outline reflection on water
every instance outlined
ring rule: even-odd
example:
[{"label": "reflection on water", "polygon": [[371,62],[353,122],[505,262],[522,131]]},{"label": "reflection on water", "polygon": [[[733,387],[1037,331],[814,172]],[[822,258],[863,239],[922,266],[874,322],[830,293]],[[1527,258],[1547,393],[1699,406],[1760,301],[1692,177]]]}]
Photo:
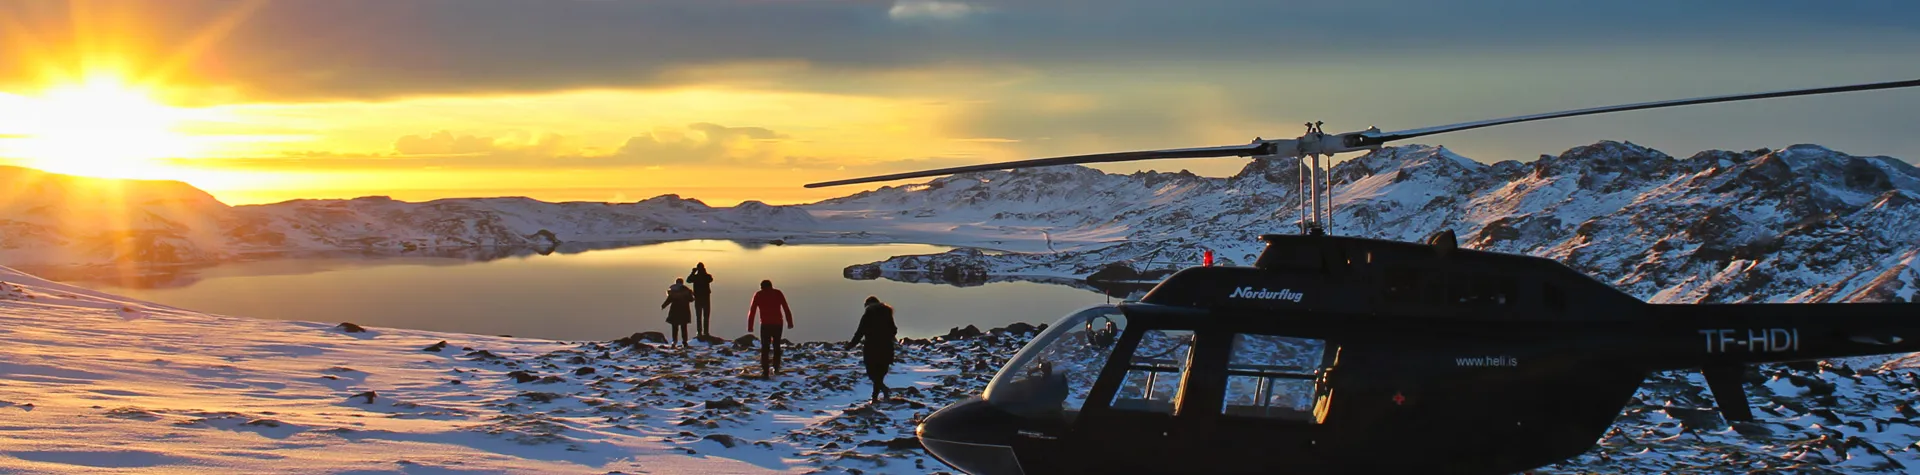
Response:
[{"label": "reflection on water", "polygon": [[977,287],[995,283],[1022,282],[1043,283],[1071,287],[1093,292],[1098,292],[1117,299],[1126,300],[1136,300],[1158,283],[1088,281],[1061,277],[1043,276],[993,276],[977,279],[956,279],[934,273],[887,271],[870,274],[862,274],[848,268],[844,274],[848,279],[867,280],[881,279],[911,283],[936,284],[960,287]]},{"label": "reflection on water", "polygon": [[[189,286],[199,281],[204,271],[219,266],[228,276],[300,274],[387,263],[411,263],[417,265],[461,265],[467,263],[550,255],[571,255],[591,251],[638,246],[642,243],[599,242],[595,243],[565,243],[549,249],[513,247],[434,248],[412,250],[401,252],[335,250],[331,251],[264,252],[248,254],[237,262],[177,264],[130,264],[123,266],[14,266],[19,270],[57,281],[86,283],[97,288],[103,283],[117,288],[154,289]],[[741,247],[749,249],[763,247],[765,243],[740,242]]]},{"label": "reflection on water", "polygon": [[843,268],[899,255],[941,253],[948,247],[912,244],[770,246],[763,242],[700,240],[638,245],[568,243],[546,255],[531,249],[435,249],[396,254],[339,252],[268,255],[211,266],[156,268],[130,278],[117,272],[64,268],[20,268],[45,277],[122,295],[210,313],[265,318],[327,322],[350,321],[361,325],[575,340],[608,340],[638,331],[666,331],[665,312],[659,308],[665,288],[702,261],[715,276],[713,333],[730,339],[747,333],[747,304],[761,279],[768,279],[785,292],[795,313],[796,327],[787,336],[797,341],[847,339],[853,334],[865,296],[874,295],[894,306],[902,337],[923,337],[946,333],[949,328],[973,324],[987,329],[1016,322],[1045,323],[1108,298],[1082,288],[1026,281],[1001,281],[966,287],[885,280],[852,280],[842,277]]}]

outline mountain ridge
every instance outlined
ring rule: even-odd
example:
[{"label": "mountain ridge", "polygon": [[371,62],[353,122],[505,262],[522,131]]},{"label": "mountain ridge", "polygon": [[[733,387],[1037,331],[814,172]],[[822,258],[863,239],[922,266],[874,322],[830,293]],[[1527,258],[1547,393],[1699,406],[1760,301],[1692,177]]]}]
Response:
[{"label": "mountain ridge", "polygon": [[[1338,235],[1412,241],[1444,228],[1457,232],[1464,247],[1553,258],[1642,298],[1665,302],[1815,302],[1881,299],[1912,300],[1916,284],[1909,265],[1920,231],[1920,168],[1887,156],[1860,157],[1809,144],[1741,152],[1712,150],[1681,159],[1630,142],[1601,141],[1529,162],[1480,163],[1439,147],[1418,145],[1384,148],[1332,166],[1335,212],[1331,232]],[[965,213],[952,194],[1028,196],[1039,186],[1075,189],[1080,196],[1107,196],[1109,201],[1076,204],[1113,218],[1083,220],[1052,232],[1116,231],[1122,244],[1052,253],[1052,264],[1035,265],[1028,255],[971,255],[907,256],[849,268],[849,274],[924,272],[959,275],[1036,275],[1085,277],[1123,262],[1134,275],[1164,275],[1169,268],[1148,269],[1142,262],[1165,257],[1184,265],[1197,265],[1200,251],[1211,248],[1226,265],[1250,262],[1259,252],[1258,234],[1293,231],[1299,215],[1293,189],[1299,178],[1294,167],[1256,161],[1229,178],[1164,178],[1154,187],[1146,177],[1065,183],[1073,176],[1046,170],[986,172],[941,178],[927,184],[886,188],[824,204],[908,205],[924,194],[918,209]],[[1009,217],[988,215],[984,226]]]},{"label": "mountain ridge", "polygon": [[632,203],[565,202],[550,203],[523,197],[459,198],[407,203],[380,195],[348,199],[306,199],[259,205],[230,206],[183,182],[104,179],[55,174],[17,167],[0,167],[0,181],[16,192],[0,199],[0,262],[18,265],[81,264],[177,264],[215,261],[261,252],[342,250],[404,251],[446,247],[516,247],[551,248],[567,241],[599,242],[663,240],[696,237],[809,232],[816,226],[810,215],[797,209],[749,201],[733,207],[711,207],[700,201],[668,194]]}]

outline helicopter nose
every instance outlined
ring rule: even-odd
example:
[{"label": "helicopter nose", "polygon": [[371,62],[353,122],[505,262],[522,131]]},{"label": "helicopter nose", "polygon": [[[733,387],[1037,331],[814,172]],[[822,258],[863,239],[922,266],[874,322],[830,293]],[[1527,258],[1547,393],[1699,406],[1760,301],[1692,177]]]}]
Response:
[{"label": "helicopter nose", "polygon": [[916,429],[916,434],[927,451],[946,464],[972,475],[1024,475],[1024,471],[1016,458],[1011,444],[1022,421],[1018,418],[976,397],[947,407],[928,416]]}]

